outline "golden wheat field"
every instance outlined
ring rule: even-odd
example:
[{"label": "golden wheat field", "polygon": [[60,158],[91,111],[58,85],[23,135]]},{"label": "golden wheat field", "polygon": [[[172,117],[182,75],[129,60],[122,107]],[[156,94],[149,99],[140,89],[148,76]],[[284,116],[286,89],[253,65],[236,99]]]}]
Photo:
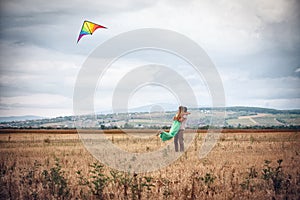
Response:
[{"label": "golden wheat field", "polygon": [[[297,130],[291,131],[263,130],[229,130],[223,131],[217,143],[210,153],[204,158],[200,160],[197,154],[206,135],[205,131],[198,132],[192,144],[183,155],[172,164],[157,171],[146,173],[134,174],[119,172],[104,165],[97,161],[85,148],[75,130],[0,130],[0,184],[1,188],[0,199],[179,199],[300,199],[300,134]],[[151,136],[143,138],[131,137],[114,130],[104,132],[114,144],[128,151],[139,152],[145,152],[152,151],[165,145],[155,134],[155,130],[131,130],[136,134],[142,132]],[[86,132],[98,132],[92,130]],[[190,134],[187,130],[185,134]]]}]

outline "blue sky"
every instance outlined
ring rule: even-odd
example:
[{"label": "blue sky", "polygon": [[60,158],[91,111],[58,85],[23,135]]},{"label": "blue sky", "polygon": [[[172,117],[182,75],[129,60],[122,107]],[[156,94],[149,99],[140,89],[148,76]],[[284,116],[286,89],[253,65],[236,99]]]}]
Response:
[{"label": "blue sky", "polygon": [[[195,41],[206,51],[218,70],[224,85],[227,106],[255,106],[282,109],[300,109],[300,3],[296,0],[287,1],[283,0],[242,1],[238,0],[230,1],[148,1],[144,0],[136,1],[123,0],[117,1],[78,1],[57,0],[49,1],[21,0],[1,0],[0,24],[2,28],[0,32],[0,116],[36,115],[53,117],[73,114],[73,92],[76,78],[81,67],[88,55],[101,43],[121,33],[141,28],[160,28],[172,30],[184,35]],[[109,28],[105,30],[97,30],[93,36],[86,36],[76,45],[77,38],[84,19],[96,22]],[[156,94],[159,101],[168,101],[168,94],[165,99],[160,99],[160,90],[155,91],[150,88],[144,93],[136,94],[136,99],[130,103],[140,107],[147,99],[147,93],[154,99]],[[119,68],[116,63],[116,71],[109,76],[115,82],[128,68]],[[118,64],[131,66],[138,61],[127,58]],[[97,106],[104,111],[109,107],[110,99],[105,103]],[[209,99],[205,99],[204,95],[202,105],[209,105]],[[112,90],[112,86],[107,83],[107,91]],[[197,77],[190,77],[192,83]],[[145,100],[137,101],[144,96]]]}]

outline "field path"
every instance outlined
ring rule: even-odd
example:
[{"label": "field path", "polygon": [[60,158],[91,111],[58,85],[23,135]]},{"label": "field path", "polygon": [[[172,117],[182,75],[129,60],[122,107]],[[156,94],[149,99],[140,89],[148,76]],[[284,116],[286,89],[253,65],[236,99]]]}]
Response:
[{"label": "field path", "polygon": [[238,119],[248,119],[255,124],[259,124],[252,118],[264,117],[268,116],[271,114],[259,113],[255,115],[241,116],[239,116]]}]

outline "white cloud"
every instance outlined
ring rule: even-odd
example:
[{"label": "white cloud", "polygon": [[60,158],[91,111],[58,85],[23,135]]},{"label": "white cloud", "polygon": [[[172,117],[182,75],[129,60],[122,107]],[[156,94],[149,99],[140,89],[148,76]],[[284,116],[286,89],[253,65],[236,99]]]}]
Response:
[{"label": "white cloud", "polygon": [[[255,1],[251,2],[237,1],[190,1],[183,4],[171,4],[167,1],[161,1],[154,6],[136,12],[128,13],[121,13],[113,17],[113,24],[119,25],[115,27],[119,33],[127,29],[150,27],[170,29],[178,32],[190,37],[201,45],[207,50],[214,52],[238,55],[242,55],[260,51],[263,45],[271,45],[271,38],[265,34],[265,30],[269,24],[278,23],[282,21],[289,22],[297,19],[294,13],[298,11],[291,9],[297,2],[278,1],[276,4],[271,1]],[[126,17],[127,23],[121,23]],[[282,30],[281,33],[282,34],[290,30]]]},{"label": "white cloud", "polygon": [[35,94],[28,96],[0,97],[0,104],[2,108],[5,108],[1,112],[1,116],[11,116],[28,115],[28,114],[47,117],[52,117],[60,115],[72,114],[72,99],[60,95],[44,94]]},{"label": "white cloud", "polygon": [[[37,2],[33,0],[7,1],[1,2],[1,21],[7,28],[1,31],[0,44],[0,73],[1,104],[9,105],[10,114],[28,114],[37,113],[40,108],[42,113],[51,113],[50,106],[57,113],[71,113],[70,98],[72,98],[74,85],[79,70],[89,53],[101,43],[120,33],[135,29],[148,27],[168,29],[181,33],[192,39],[202,46],[217,65],[224,84],[229,105],[266,105],[265,101],[272,102],[267,105],[279,108],[289,108],[293,102],[296,108],[295,99],[299,98],[299,51],[300,37],[298,4],[297,0],[288,1],[280,0],[275,2],[271,0],[239,1],[179,1],[136,1],[122,0],[117,3],[113,1],[73,1],[71,7],[69,1]],[[148,63],[148,57],[143,54],[144,63],[126,59],[108,70],[101,83],[106,93],[101,96],[102,108],[111,103],[109,97],[118,81],[135,66]],[[201,103],[209,104],[209,93],[200,77],[188,70],[181,70],[187,67],[175,59],[168,63],[169,57],[160,56],[154,59],[155,63],[168,65],[181,72],[196,91]],[[85,18],[107,26],[108,29],[99,31],[76,44],[76,40],[82,23]],[[132,102],[141,103],[148,99],[142,95]],[[154,98],[158,96],[150,89],[147,94]],[[44,104],[34,101],[30,96],[43,100]],[[64,101],[68,102],[65,107],[61,106]],[[55,101],[62,102],[59,106]],[[32,104],[25,104],[32,100]],[[16,105],[23,105],[22,109]]]},{"label": "white cloud", "polygon": [[2,97],[0,98],[0,102],[5,102],[10,105],[12,105],[16,104],[22,106],[22,105],[29,106],[38,106],[36,107],[52,105],[58,106],[62,104],[69,103],[71,99],[60,95],[42,94],[32,94],[34,95],[26,96],[22,96],[6,97]]},{"label": "white cloud", "polygon": [[[257,79],[239,79],[225,80],[224,83],[226,94],[227,103],[230,105],[248,105],[265,106],[266,102],[270,102],[269,103],[268,107],[274,106],[273,108],[289,109],[290,108],[298,108],[300,103],[294,103],[299,99],[300,95],[299,88],[300,83],[300,79],[296,77],[286,77],[284,78],[279,78]],[[286,105],[283,104],[285,101]]]}]

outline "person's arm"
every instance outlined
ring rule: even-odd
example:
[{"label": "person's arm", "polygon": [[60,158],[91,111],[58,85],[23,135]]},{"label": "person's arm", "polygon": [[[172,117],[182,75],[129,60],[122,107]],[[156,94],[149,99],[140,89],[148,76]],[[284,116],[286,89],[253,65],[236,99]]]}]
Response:
[{"label": "person's arm", "polygon": [[179,118],[177,113],[173,118],[174,121],[177,120],[179,121],[180,117]]},{"label": "person's arm", "polygon": [[188,115],[192,113],[189,112],[183,112],[182,115]]},{"label": "person's arm", "polygon": [[187,119],[187,114],[182,113],[182,114],[178,121],[181,122],[182,122]]}]

